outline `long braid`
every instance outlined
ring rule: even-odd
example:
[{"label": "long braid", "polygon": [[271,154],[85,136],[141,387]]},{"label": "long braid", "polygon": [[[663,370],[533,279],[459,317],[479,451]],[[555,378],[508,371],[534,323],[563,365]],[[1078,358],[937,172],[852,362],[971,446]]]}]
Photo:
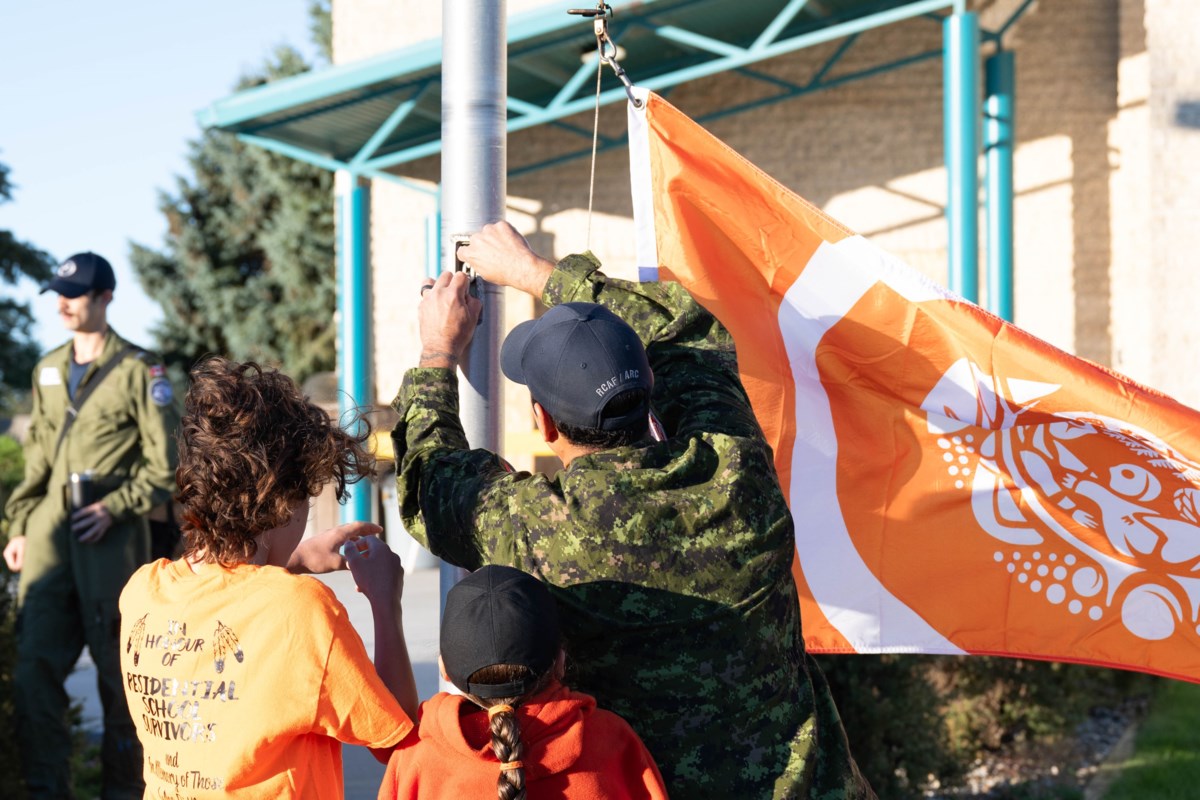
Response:
[{"label": "long braid", "polygon": [[525,770],[523,766],[517,766],[523,755],[523,743],[520,736],[520,728],[514,707],[507,704],[499,704],[488,709],[493,751],[502,765],[497,782],[498,800],[526,800]]},{"label": "long braid", "polygon": [[[483,698],[470,694],[466,695],[471,701],[488,711],[493,752],[502,765],[497,782],[498,800],[527,800],[525,770],[521,762],[524,750],[515,708],[527,698],[540,692],[553,677],[552,671],[542,675],[533,687],[522,696],[501,698]],[[478,670],[469,677],[468,682],[479,685],[499,685],[528,679],[532,674],[528,667],[511,665],[494,665]]]}]

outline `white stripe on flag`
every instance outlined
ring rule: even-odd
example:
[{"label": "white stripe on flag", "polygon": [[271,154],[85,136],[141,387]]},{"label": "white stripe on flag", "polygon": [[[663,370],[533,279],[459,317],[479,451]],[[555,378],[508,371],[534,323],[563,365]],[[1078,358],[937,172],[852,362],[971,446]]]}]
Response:
[{"label": "white stripe on flag", "polygon": [[635,87],[632,94],[642,102],[639,108],[632,101],[628,105],[628,118],[630,167],[638,278],[642,282],[657,281],[659,264],[655,226],[655,208],[651,167],[648,124],[646,114],[650,98],[649,90]]},{"label": "white stripe on flag", "polygon": [[933,284],[911,279],[912,270],[857,235],[836,244],[824,243],[816,250],[780,305],[779,324],[796,384],[796,436],[793,450],[790,495],[799,559],[813,596],[829,621],[858,652],[931,652],[960,654],[964,652],[888,591],[865,564],[849,536],[837,497],[837,441],[829,400],[820,379],[815,360],[816,349],[825,335],[880,278],[909,299],[928,298]]}]

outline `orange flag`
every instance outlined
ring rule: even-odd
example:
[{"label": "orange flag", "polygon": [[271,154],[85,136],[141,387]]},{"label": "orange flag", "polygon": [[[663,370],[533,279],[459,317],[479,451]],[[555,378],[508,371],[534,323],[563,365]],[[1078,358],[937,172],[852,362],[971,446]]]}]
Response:
[{"label": "orange flag", "polygon": [[806,644],[812,652],[905,652],[994,654],[1102,664],[1200,681],[1200,413],[1099,366],[1063,352],[945,290],[836,222],[759,170],[659,97],[642,91],[642,107],[629,106],[631,173],[641,279],[678,280],[731,330],[737,344],[741,376],[775,456],[776,469],[796,522],[796,567]]}]

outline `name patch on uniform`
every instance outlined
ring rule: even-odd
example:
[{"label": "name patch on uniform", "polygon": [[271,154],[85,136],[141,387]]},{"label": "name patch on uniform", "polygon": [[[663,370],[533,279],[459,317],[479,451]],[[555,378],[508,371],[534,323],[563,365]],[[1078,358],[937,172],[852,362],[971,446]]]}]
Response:
[{"label": "name patch on uniform", "polygon": [[46,366],[48,367],[42,367],[39,373],[38,384],[44,386],[62,385],[62,378],[59,368]]},{"label": "name patch on uniform", "polygon": [[153,381],[150,386],[149,392],[151,400],[158,406],[166,406],[173,400],[173,391],[170,382],[166,379],[160,377]]}]

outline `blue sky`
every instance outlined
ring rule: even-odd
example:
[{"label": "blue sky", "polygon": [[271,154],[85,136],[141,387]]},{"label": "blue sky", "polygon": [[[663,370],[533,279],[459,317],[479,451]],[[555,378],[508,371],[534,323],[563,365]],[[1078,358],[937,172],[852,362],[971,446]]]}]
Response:
[{"label": "blue sky", "polygon": [[[157,209],[158,190],[174,191],[175,175],[186,174],[186,143],[200,134],[193,113],[228,93],[241,75],[255,70],[278,44],[291,44],[311,62],[317,57],[310,41],[307,0],[206,0],[203,4],[139,0],[40,0],[0,5],[0,162],[8,166],[15,187],[13,202],[0,205],[0,226],[61,260],[78,251],[93,250],[111,260],[118,282],[109,320],[121,334],[145,346],[154,345],[149,332],[162,312],[139,288],[128,261],[130,240],[161,248],[166,223]],[[37,323],[35,336],[47,350],[67,339],[56,317],[54,293],[38,296],[36,286],[27,281],[14,289],[19,298],[31,300]],[[13,287],[0,284],[0,292],[13,292]]]}]

